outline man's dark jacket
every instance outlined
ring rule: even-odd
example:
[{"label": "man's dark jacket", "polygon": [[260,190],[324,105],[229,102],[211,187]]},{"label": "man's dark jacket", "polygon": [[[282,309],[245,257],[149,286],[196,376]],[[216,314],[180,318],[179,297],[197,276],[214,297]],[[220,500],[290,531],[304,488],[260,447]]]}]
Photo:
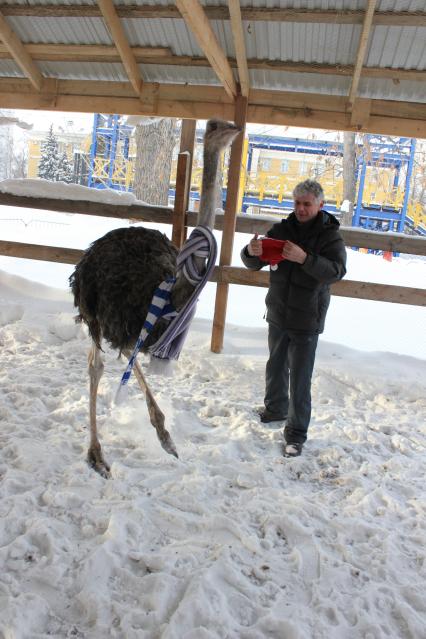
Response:
[{"label": "man's dark jacket", "polygon": [[[320,334],[324,329],[325,318],[330,300],[330,284],[340,280],[346,274],[346,252],[343,240],[339,232],[339,223],[333,215],[321,210],[313,220],[305,223],[299,223],[294,213],[271,227],[266,236],[272,238],[291,241],[303,248],[308,256],[302,265],[285,259],[279,263],[277,270],[270,270],[270,286],[266,297],[267,321],[286,329]],[[266,265],[259,257],[248,255],[247,246],[241,251],[241,259],[248,269],[258,270]]]}]

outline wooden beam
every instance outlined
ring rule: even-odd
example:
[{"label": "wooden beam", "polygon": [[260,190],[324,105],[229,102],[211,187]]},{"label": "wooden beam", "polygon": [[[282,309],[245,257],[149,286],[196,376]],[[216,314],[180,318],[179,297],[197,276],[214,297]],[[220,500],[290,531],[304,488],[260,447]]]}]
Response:
[{"label": "wooden beam", "polygon": [[132,52],[119,17],[118,17],[112,0],[97,0],[101,12],[107,26],[111,34],[112,39],[119,53],[122,62],[125,68],[128,77],[136,94],[139,95],[141,91],[143,81],[136,61]]},{"label": "wooden beam", "polygon": [[352,106],[351,113],[351,125],[355,126],[359,131],[363,130],[368,130],[368,128],[371,110],[371,99],[367,99],[357,98],[354,102]]},{"label": "wooden beam", "polygon": [[[74,61],[78,60],[90,62],[121,62],[121,58],[115,46],[107,45],[81,45],[29,43],[23,45],[28,54],[36,61]],[[354,69],[353,65],[307,63],[284,60],[250,59],[247,62],[248,69],[260,69],[284,72],[334,75],[347,77],[353,75]],[[138,63],[190,67],[210,67],[209,61],[205,57],[181,56],[173,55],[169,47],[131,47],[132,54]],[[367,67],[363,66],[360,77],[378,77],[391,79],[395,81],[408,80],[426,82],[426,70],[382,67]],[[12,59],[11,55],[6,47],[0,43],[0,59]],[[228,62],[232,68],[238,68],[236,59],[229,58]]]},{"label": "wooden beam", "polygon": [[364,20],[357,53],[351,85],[349,93],[349,101],[350,105],[353,105],[356,96],[367,49],[369,37],[372,25],[372,22],[377,0],[368,0],[368,2]]},{"label": "wooden beam", "polygon": [[[303,23],[354,24],[363,24],[364,12],[360,10],[343,10],[339,11],[329,10],[290,9],[259,7],[242,7],[241,12],[243,21],[259,21]],[[1,9],[4,16],[53,17],[84,17],[88,18],[101,17],[101,13],[97,5],[25,4],[2,4]],[[144,19],[179,18],[180,14],[175,5],[116,5],[117,15],[121,18],[135,19],[140,18]],[[426,12],[422,11],[409,12],[405,11],[377,11],[374,16],[373,25],[398,26],[410,26],[415,27],[426,26]],[[205,13],[209,19],[220,20],[229,20],[229,11],[227,6],[205,6]]]},{"label": "wooden beam", "polygon": [[[0,205],[28,208],[39,210],[108,217],[120,219],[131,219],[140,221],[170,224],[172,220],[172,211],[171,207],[151,206],[147,204],[122,205],[102,203],[102,207],[96,202],[83,200],[25,196],[0,191]],[[426,256],[426,237],[414,236],[399,233],[368,231],[364,229],[349,227],[341,227],[340,231],[347,246],[376,249],[422,256]],[[237,216],[236,225],[236,232],[252,235],[256,233],[264,234],[276,220],[276,217],[260,216],[252,217],[245,215]],[[196,227],[198,214],[190,211],[186,213],[188,227]],[[215,220],[215,230],[224,230],[224,215],[218,214]]]},{"label": "wooden beam", "polygon": [[190,187],[190,181],[191,157],[188,152],[181,152],[178,156],[176,172],[176,181],[173,215],[172,242],[179,250],[182,246],[186,238],[186,227],[185,223],[186,211],[188,207]]},{"label": "wooden beam", "polygon": [[[424,289],[346,280],[331,285],[331,294],[339,296],[421,306],[426,306],[426,297]],[[28,259],[67,264],[76,264],[81,258],[85,251],[77,249],[12,242],[0,240],[0,255],[11,257]],[[234,284],[265,287],[269,286],[269,271],[251,271],[242,267],[220,266],[214,269],[210,281],[227,286]]]},{"label": "wooden beam", "polygon": [[[426,294],[425,289],[381,284],[349,280],[344,279],[332,285],[331,290],[332,295],[347,297],[358,299],[365,299],[420,306],[426,306]],[[235,284],[248,286],[269,287],[269,271],[253,271],[240,267],[220,266],[215,268],[212,275],[211,280],[224,284]]]},{"label": "wooden beam", "polygon": [[172,222],[172,208],[166,207],[145,205],[119,205],[102,203],[101,207],[98,202],[84,200],[64,199],[60,199],[45,197],[36,197],[15,195],[7,192],[0,192],[0,205],[4,205],[35,209],[38,210],[74,213],[99,217],[103,217],[169,224]]},{"label": "wooden beam", "polygon": [[[229,163],[227,185],[227,194],[225,208],[223,233],[222,237],[220,259],[220,265],[231,265],[232,255],[238,209],[240,185],[245,130],[247,119],[247,98],[239,95],[235,103],[235,114],[234,118],[235,124],[241,127],[242,131],[235,139],[232,145]],[[211,350],[217,353],[221,352],[223,345],[229,285],[226,283],[218,283],[216,294],[211,345]]]},{"label": "wooden beam", "polygon": [[[121,62],[121,58],[119,53],[115,46],[107,45],[80,45],[58,44],[28,43],[23,45],[28,54],[35,60],[44,61],[58,61]],[[178,56],[172,56],[171,49],[167,47],[132,47],[131,50],[136,61],[144,61],[153,59],[153,64],[170,64],[170,59]],[[0,58],[7,58],[11,57],[6,47],[0,43]],[[208,66],[207,59],[204,64]]]},{"label": "wooden beam", "polygon": [[243,29],[241,15],[240,0],[228,0],[232,33],[233,33],[234,45],[236,56],[241,92],[244,97],[248,97],[250,84],[244,34]]},{"label": "wooden beam", "polygon": [[176,5],[183,18],[195,37],[200,47],[203,51],[220,81],[231,99],[235,98],[237,94],[237,89],[233,73],[226,56],[221,47],[199,0],[176,0]]},{"label": "wooden beam", "polygon": [[173,216],[172,242],[179,248],[183,245],[187,235],[186,214],[188,208],[190,192],[196,129],[196,120],[183,120],[182,123],[180,145],[180,150],[178,158],[176,174],[175,199],[174,203]]},{"label": "wooden beam", "polygon": [[83,254],[83,250],[59,247],[45,246],[26,243],[12,242],[4,241],[0,240],[0,255],[9,257],[13,257],[59,263],[68,264],[76,264],[81,258]]},{"label": "wooden beam", "polygon": [[24,47],[22,42],[11,28],[1,12],[0,14],[0,38],[16,63],[37,91],[41,91],[43,84],[43,77],[37,67]]},{"label": "wooden beam", "polygon": [[[233,103],[222,87],[197,85],[145,83],[142,97],[135,97],[133,87],[128,82],[107,82],[63,80],[53,81],[51,92],[45,95],[37,93],[24,79],[0,79],[0,108],[15,108],[78,112],[107,112],[144,115],[152,113],[153,98],[156,97],[156,113],[164,117],[178,117],[188,119],[207,119],[211,117],[234,119]],[[357,127],[350,123],[351,117],[345,97],[315,94],[315,101],[312,93],[304,93],[251,89],[248,110],[248,122],[276,125],[292,125],[313,128],[356,131]],[[371,100],[371,113],[367,130],[378,134],[426,138],[426,115],[425,104],[403,101]]]}]

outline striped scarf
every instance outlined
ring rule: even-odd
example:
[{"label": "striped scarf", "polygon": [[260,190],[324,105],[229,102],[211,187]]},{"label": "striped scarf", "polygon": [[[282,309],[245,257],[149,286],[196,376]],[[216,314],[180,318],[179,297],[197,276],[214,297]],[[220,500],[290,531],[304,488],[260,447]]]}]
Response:
[{"label": "striped scarf", "polygon": [[[178,314],[169,303],[172,289],[176,281],[176,277],[171,277],[162,282],[155,291],[148,309],[148,313],[137,341],[125,371],[122,376],[116,396],[116,403],[121,402],[123,391],[131,375],[136,358],[157,320],[162,317],[171,321],[159,339],[148,350],[152,356],[164,359],[178,359],[192,319],[195,314],[197,300],[202,289],[205,285],[214,267],[217,254],[217,243],[210,229],[202,226],[197,226],[183,246],[177,257],[177,273],[183,272],[183,274],[194,287],[194,292]],[[207,264],[203,273],[199,273],[194,262],[194,257],[201,257],[207,260]]]}]

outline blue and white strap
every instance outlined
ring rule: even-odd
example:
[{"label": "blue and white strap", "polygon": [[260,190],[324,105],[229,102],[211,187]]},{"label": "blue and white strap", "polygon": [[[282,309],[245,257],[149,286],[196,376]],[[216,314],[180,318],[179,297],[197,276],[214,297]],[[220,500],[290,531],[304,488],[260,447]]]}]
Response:
[{"label": "blue and white strap", "polygon": [[[148,350],[155,357],[165,359],[178,359],[191,322],[196,310],[197,301],[200,294],[214,268],[217,255],[217,243],[211,230],[207,227],[197,226],[183,246],[177,258],[178,271],[182,270],[185,275],[194,286],[194,291],[186,303],[171,321],[155,344],[150,346]],[[207,262],[202,272],[198,271],[194,260],[195,256],[206,258]]]},{"label": "blue and white strap", "polygon": [[[169,319],[170,323],[157,341],[148,350],[155,357],[166,359],[178,359],[182,347],[192,319],[195,313],[198,296],[205,285],[214,267],[217,255],[217,244],[213,234],[208,227],[197,226],[193,231],[179,253],[177,259],[178,272],[182,269],[185,276],[194,287],[194,292],[178,314],[170,305],[170,297],[176,278],[169,278],[161,283],[155,292],[140,334],[121,380],[115,399],[116,403],[121,402],[123,391],[131,375],[135,360],[146,339],[159,317]],[[201,257],[207,260],[206,268],[200,274],[194,262],[194,257]]]},{"label": "blue and white strap", "polygon": [[127,383],[131,375],[135,360],[139,352],[152,329],[159,317],[167,315],[170,317],[175,315],[175,313],[170,313],[170,308],[168,304],[170,297],[170,293],[176,280],[174,277],[170,277],[161,283],[155,291],[151,302],[148,308],[148,313],[137,341],[125,371],[122,376],[119,387],[116,394],[116,404],[121,400],[121,392],[123,388]]}]

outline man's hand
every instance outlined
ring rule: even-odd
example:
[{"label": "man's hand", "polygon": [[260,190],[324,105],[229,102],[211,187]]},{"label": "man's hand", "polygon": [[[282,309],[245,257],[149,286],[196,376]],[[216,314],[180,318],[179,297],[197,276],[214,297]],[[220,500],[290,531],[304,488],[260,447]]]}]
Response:
[{"label": "man's hand", "polygon": [[307,254],[302,248],[292,242],[287,240],[283,248],[282,254],[284,258],[290,261],[302,264],[306,261]]},{"label": "man's hand", "polygon": [[258,239],[258,235],[257,232],[253,238],[252,238],[247,247],[247,251],[250,256],[255,256],[259,257],[262,253],[262,244],[261,240]]}]

